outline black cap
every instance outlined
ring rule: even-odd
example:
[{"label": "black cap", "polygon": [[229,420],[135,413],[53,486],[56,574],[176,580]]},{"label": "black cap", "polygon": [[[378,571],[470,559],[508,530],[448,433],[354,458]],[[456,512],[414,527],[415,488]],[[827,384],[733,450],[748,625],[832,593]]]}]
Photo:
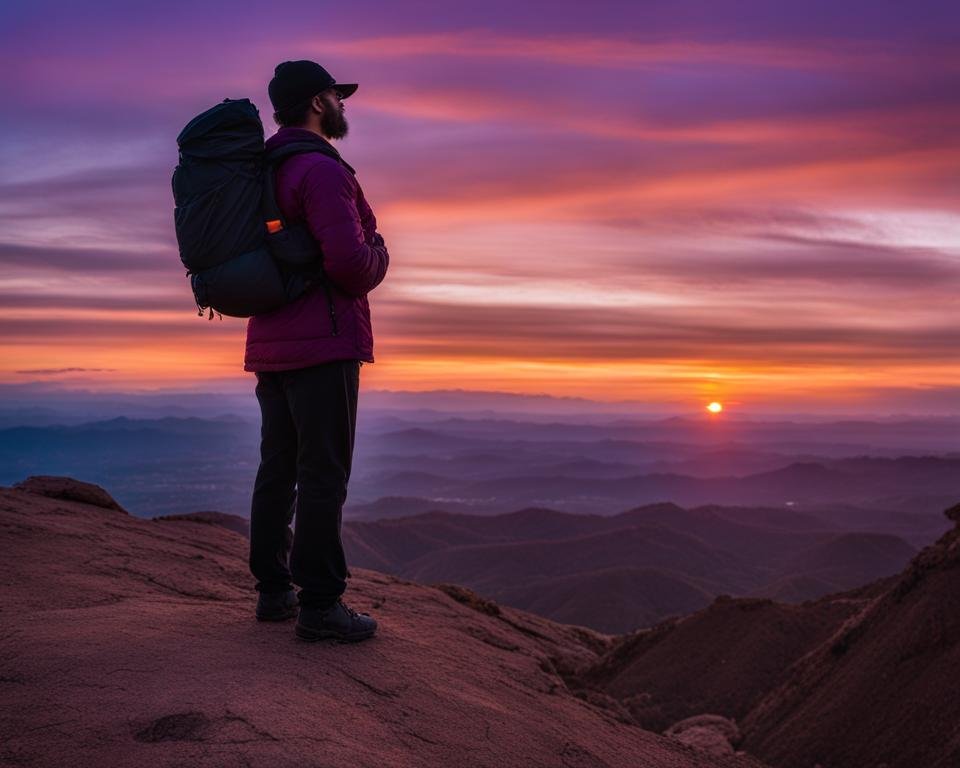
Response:
[{"label": "black cap", "polygon": [[305,102],[317,94],[329,88],[334,88],[340,92],[342,98],[346,98],[357,90],[359,85],[339,83],[320,65],[307,59],[297,61],[286,61],[276,66],[274,76],[268,87],[269,98],[276,112],[280,112]]}]

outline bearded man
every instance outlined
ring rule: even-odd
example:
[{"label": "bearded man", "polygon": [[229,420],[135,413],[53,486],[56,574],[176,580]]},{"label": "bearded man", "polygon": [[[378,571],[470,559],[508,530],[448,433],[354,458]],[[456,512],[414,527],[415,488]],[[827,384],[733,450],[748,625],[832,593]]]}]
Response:
[{"label": "bearded man", "polygon": [[[297,143],[297,153],[282,162],[275,177],[276,200],[288,222],[305,224],[319,247],[325,279],[298,299],[272,312],[251,317],[247,329],[245,370],[255,372],[262,419],[260,462],[253,493],[251,515],[250,566],[259,593],[256,615],[259,620],[283,620],[297,616],[296,635],[303,639],[363,640],[376,634],[377,621],[348,607],[342,599],[349,576],[340,533],[354,446],[360,365],[374,362],[372,329],[367,295],[385,278],[389,256],[375,218],[353,171],[330,142],[348,135],[342,102],[357,90],[357,84],[340,84],[315,61],[290,61],[277,66],[268,90],[280,130],[266,142],[268,154]],[[295,532],[288,526],[295,517]]]}]

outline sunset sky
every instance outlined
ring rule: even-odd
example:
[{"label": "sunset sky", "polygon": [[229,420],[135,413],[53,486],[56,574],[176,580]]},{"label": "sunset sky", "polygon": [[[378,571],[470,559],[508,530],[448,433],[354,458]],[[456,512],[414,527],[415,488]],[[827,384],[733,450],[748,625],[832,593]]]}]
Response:
[{"label": "sunset sky", "polygon": [[245,320],[199,318],[176,251],[170,187],[178,132],[192,116],[226,97],[251,97],[273,133],[266,87],[276,62],[309,57],[360,89],[345,104],[351,134],[339,144],[373,207],[392,257],[386,281],[371,294],[377,363],[363,368],[364,388],[397,390],[466,389],[577,396],[682,407],[721,400],[726,413],[768,408],[811,412],[827,408],[869,413],[960,412],[960,4],[954,2],[710,2],[258,3],[4,3],[0,12],[0,162],[0,383],[51,382],[101,391],[254,384],[242,367]]}]

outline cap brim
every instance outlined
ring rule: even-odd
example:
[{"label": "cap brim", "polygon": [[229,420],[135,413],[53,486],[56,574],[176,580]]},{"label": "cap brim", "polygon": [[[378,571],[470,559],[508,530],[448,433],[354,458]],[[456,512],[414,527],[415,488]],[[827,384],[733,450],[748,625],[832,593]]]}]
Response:
[{"label": "cap brim", "polygon": [[338,91],[344,99],[353,94],[358,89],[358,84],[354,83],[353,84],[335,83],[332,88]]}]

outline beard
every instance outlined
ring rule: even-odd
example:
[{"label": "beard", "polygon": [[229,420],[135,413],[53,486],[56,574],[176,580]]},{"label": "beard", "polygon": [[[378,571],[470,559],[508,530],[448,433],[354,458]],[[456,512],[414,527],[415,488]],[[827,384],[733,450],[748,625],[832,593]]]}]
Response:
[{"label": "beard", "polygon": [[341,108],[335,109],[325,109],[322,114],[321,119],[321,129],[324,135],[332,139],[340,139],[346,136],[348,132],[348,125]]}]

